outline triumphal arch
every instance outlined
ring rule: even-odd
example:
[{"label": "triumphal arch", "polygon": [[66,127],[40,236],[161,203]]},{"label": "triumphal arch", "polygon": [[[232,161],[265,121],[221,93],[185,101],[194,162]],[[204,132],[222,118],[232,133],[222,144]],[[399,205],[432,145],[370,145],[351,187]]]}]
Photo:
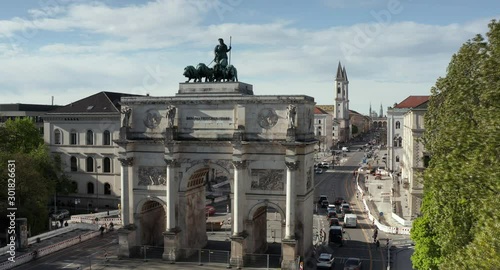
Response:
[{"label": "triumphal arch", "polygon": [[315,140],[313,130],[314,98],[302,95],[278,96],[253,94],[253,86],[242,82],[196,82],[192,83],[180,83],[178,94],[170,97],[132,97],[122,98],[122,126],[119,139],[115,141],[120,147],[122,223],[124,227],[119,233],[120,255],[129,257],[132,247],[142,245],[164,245],[163,259],[171,261],[187,255],[186,250],[203,248],[207,243],[205,205],[205,182],[212,168],[222,172],[229,178],[231,194],[231,264],[242,265],[244,254],[261,253],[266,246],[266,209],[270,205],[283,215],[285,232],[282,242],[283,268],[289,269],[298,256],[304,256],[312,246],[313,206],[314,185],[313,180],[313,160]]}]

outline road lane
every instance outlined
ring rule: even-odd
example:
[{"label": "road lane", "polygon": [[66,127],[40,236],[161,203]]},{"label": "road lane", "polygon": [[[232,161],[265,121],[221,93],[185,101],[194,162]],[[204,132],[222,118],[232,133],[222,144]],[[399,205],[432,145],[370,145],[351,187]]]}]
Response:
[{"label": "road lane", "polygon": [[[336,166],[334,170],[330,170],[316,177],[315,197],[317,201],[320,195],[327,195],[330,202],[333,202],[338,197],[342,197],[350,204],[353,209],[353,213],[357,215],[358,219],[358,228],[345,228],[345,232],[346,243],[343,247],[333,246],[322,246],[319,251],[320,253],[325,251],[334,254],[336,265],[335,269],[342,269],[343,264],[347,258],[354,257],[362,259],[364,269],[368,269],[379,270],[386,269],[385,259],[382,247],[377,250],[372,241],[373,230],[372,225],[364,211],[364,208],[361,199],[356,198],[356,191],[353,173],[359,166],[359,164],[363,157],[364,152],[351,152],[347,154],[347,160],[341,166]],[[322,221],[321,224],[326,224],[323,228],[328,236],[328,220],[326,217],[326,209],[319,209],[319,216],[315,219]],[[313,226],[317,226],[317,220]]]}]

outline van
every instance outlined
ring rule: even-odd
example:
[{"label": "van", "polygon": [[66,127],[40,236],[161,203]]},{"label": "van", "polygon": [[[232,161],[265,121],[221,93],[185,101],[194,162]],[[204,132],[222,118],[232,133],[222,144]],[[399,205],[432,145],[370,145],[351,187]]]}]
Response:
[{"label": "van", "polygon": [[345,214],[344,217],[344,227],[349,227],[356,228],[357,226],[357,216],[354,214]]},{"label": "van", "polygon": [[329,230],[329,244],[338,244],[342,247],[344,243],[343,230],[341,226],[331,226]]}]

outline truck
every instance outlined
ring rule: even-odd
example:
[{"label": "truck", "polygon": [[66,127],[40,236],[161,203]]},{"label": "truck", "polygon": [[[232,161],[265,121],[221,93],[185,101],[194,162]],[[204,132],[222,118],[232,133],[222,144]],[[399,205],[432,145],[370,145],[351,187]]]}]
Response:
[{"label": "truck", "polygon": [[344,227],[351,227],[356,228],[357,226],[357,218],[356,214],[345,214],[344,217]]}]

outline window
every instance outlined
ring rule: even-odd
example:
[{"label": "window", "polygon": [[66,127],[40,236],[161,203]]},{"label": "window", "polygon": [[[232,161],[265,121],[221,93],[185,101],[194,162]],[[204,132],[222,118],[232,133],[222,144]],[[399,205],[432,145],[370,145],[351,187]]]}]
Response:
[{"label": "window", "polygon": [[86,133],[86,144],[89,145],[93,145],[94,143],[94,136],[93,131],[89,130]]},{"label": "window", "polygon": [[77,158],[73,156],[70,159],[70,165],[71,171],[77,171]]},{"label": "window", "polygon": [[86,171],[89,172],[93,172],[94,170],[94,159],[91,157],[87,157],[86,162]]},{"label": "window", "polygon": [[399,156],[396,156],[396,162],[400,162],[400,160]]},{"label": "window", "polygon": [[87,194],[94,194],[94,184],[90,182],[87,184]]},{"label": "window", "polygon": [[103,134],[103,145],[111,145],[111,135],[109,131],[107,130],[105,130]]},{"label": "window", "polygon": [[104,186],[104,194],[107,195],[111,195],[111,188],[109,183],[105,183]]},{"label": "window", "polygon": [[400,129],[400,122],[398,121],[396,121],[395,126],[396,129]]},{"label": "window", "polygon": [[339,86],[337,89],[337,93],[340,94],[341,90],[341,88]]},{"label": "window", "polygon": [[70,144],[72,145],[76,145],[77,143],[77,135],[76,131],[72,130],[70,134]]},{"label": "window", "polygon": [[74,193],[78,193],[78,183],[76,181],[72,181],[71,184],[72,188],[72,192]]},{"label": "window", "polygon": [[318,120],[318,124],[321,124],[321,120]]},{"label": "window", "polygon": [[398,143],[399,147],[402,147],[402,137],[399,137],[398,139]]},{"label": "window", "polygon": [[318,130],[318,136],[321,136],[321,132],[322,131]]},{"label": "window", "polygon": [[61,143],[62,145],[62,141],[61,134],[60,130],[56,129],[54,132],[54,144],[60,145]]},{"label": "window", "polygon": [[111,162],[110,158],[106,157],[103,160],[103,172],[108,173],[112,172],[111,171]]}]

